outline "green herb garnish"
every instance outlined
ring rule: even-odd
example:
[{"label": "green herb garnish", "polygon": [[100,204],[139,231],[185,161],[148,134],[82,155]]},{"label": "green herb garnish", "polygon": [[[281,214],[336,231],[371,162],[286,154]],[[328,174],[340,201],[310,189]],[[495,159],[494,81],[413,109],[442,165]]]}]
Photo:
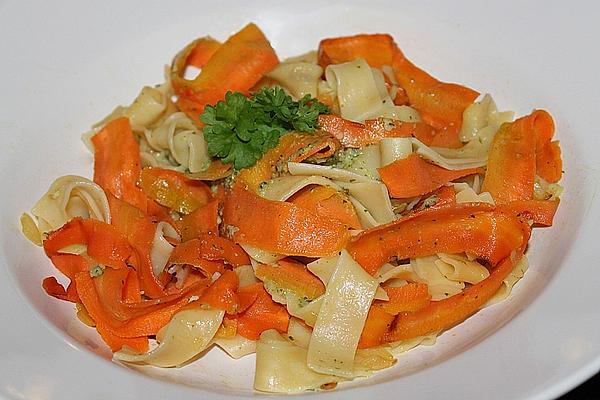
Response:
[{"label": "green herb garnish", "polygon": [[96,265],[90,269],[90,276],[93,278],[101,276],[104,272],[104,267],[100,265]]},{"label": "green herb garnish", "polygon": [[253,166],[267,150],[276,146],[281,136],[287,132],[293,130],[301,132],[312,133],[318,127],[317,122],[318,116],[329,112],[327,106],[307,95],[296,102],[279,87],[261,89],[248,98],[241,93],[227,92],[224,101],[220,101],[214,106],[206,106],[200,119],[205,125],[203,131],[210,155],[220,158],[222,162],[232,164],[237,170]]}]

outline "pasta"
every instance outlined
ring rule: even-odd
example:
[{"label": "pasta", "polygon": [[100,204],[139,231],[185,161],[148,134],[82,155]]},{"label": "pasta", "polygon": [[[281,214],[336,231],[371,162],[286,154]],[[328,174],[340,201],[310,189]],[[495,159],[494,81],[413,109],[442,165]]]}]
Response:
[{"label": "pasta", "polygon": [[530,265],[525,254],[533,227],[552,225],[562,192],[562,161],[551,115],[542,109],[516,119],[513,112],[499,111],[492,97],[462,86],[440,82],[410,62],[389,34],[369,34],[323,39],[315,51],[281,61],[258,26],[249,24],[222,43],[208,36],[196,39],[176,54],[166,73],[166,83],[144,87],[129,106],[119,106],[82,136],[94,156],[94,179],[70,175],[58,178],[20,221],[23,234],[43,250],[63,277],[48,276],[41,285],[49,296],[76,304],[77,318],[97,331],[118,362],[176,369],[201,360],[204,353],[213,346],[234,359],[256,354],[254,388],[260,392],[289,393],[328,389],[392,366],[411,348],[435,344],[437,337],[485,307],[507,298]]},{"label": "pasta", "polygon": [[314,371],[344,377],[348,377],[353,374],[354,358],[361,331],[377,287],[377,282],[362,269],[351,257],[346,251],[342,251],[332,275],[329,280],[326,293],[316,322],[308,349],[307,362],[308,367]]}]

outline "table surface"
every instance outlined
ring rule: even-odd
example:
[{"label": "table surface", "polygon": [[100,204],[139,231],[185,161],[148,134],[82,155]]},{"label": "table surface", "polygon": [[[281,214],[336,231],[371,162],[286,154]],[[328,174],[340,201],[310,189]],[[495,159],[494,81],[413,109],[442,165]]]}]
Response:
[{"label": "table surface", "polygon": [[593,400],[600,399],[600,372],[593,377],[581,385],[559,398],[558,400]]}]

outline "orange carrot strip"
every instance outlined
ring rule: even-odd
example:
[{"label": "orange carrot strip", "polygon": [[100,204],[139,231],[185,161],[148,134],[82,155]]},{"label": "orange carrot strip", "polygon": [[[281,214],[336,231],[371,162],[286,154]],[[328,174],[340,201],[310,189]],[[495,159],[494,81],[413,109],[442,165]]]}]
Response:
[{"label": "orange carrot strip", "polygon": [[237,315],[237,332],[242,336],[248,339],[257,340],[262,332],[269,329],[275,329],[281,332],[286,332],[289,321],[289,315],[285,307],[274,302],[271,297],[265,290],[261,282],[253,285],[243,287],[239,289],[239,294],[250,292],[254,295],[256,292],[256,300],[242,313]]},{"label": "orange carrot strip", "polygon": [[108,329],[103,325],[102,324],[95,326],[98,332],[104,341],[110,348],[112,352],[120,351],[123,347],[127,347],[139,353],[144,353],[148,351],[149,345],[147,337],[127,338],[120,337],[115,335]]},{"label": "orange carrot strip", "polygon": [[290,198],[287,201],[321,216],[325,217],[334,218],[348,226],[355,229],[361,229],[362,227],[354,207],[347,198],[334,189],[329,187],[314,185],[310,185],[295,194]]},{"label": "orange carrot strip", "polygon": [[126,338],[131,338],[154,335],[165,325],[169,322],[172,316],[180,309],[189,303],[189,298],[194,295],[200,295],[206,290],[208,279],[203,281],[183,292],[173,296],[165,296],[159,299],[130,304],[125,302],[122,297],[123,287],[129,271],[123,270],[105,269],[102,275],[92,278],[88,272],[81,272],[76,275],[75,280],[80,297],[89,314],[95,322],[110,331],[113,335]]},{"label": "orange carrot strip", "polygon": [[93,260],[87,259],[79,255],[67,254],[57,254],[49,256],[54,266],[64,275],[70,279],[73,280],[76,273],[83,271],[89,271],[93,264]]},{"label": "orange carrot strip", "polygon": [[311,135],[296,133],[290,133],[283,136],[276,147],[269,150],[263,156],[253,167],[241,170],[237,177],[238,180],[244,182],[247,188],[256,192],[261,183],[270,180],[273,174],[273,169],[278,165],[284,165],[289,161],[300,162],[311,156],[318,158],[325,158],[331,156],[336,150],[340,148],[340,144],[338,140],[329,134],[324,132],[317,132]]},{"label": "orange carrot strip", "polygon": [[208,168],[204,171],[197,172],[192,174],[187,174],[190,179],[206,181],[213,181],[217,180],[222,179],[231,175],[233,166],[230,164],[225,164],[217,159],[212,161]]},{"label": "orange carrot strip", "polygon": [[349,237],[349,232],[346,226],[337,220],[318,216],[302,208],[290,203],[267,200],[245,189],[238,184],[231,191],[225,199],[223,211],[223,220],[226,226],[232,227],[234,241],[238,243],[249,244],[265,250],[280,254],[313,257],[321,257],[334,255],[344,247]]},{"label": "orange carrot strip", "polygon": [[[435,191],[426,195],[422,196],[421,200],[410,210],[403,213],[404,216],[422,212],[431,209],[450,207],[456,205],[456,197],[455,192],[453,188],[449,186],[443,186]],[[430,199],[435,197],[435,203],[431,205],[431,204],[426,203],[426,200]]]},{"label": "orange carrot strip", "polygon": [[[199,237],[177,245],[173,251],[170,258],[169,263],[174,264],[202,265],[201,259],[212,261],[218,261],[222,260],[234,267],[251,264],[248,256],[241,247],[237,245],[227,238],[214,236],[214,235],[203,234]],[[212,271],[216,273],[222,271]]]},{"label": "orange carrot strip", "polygon": [[209,233],[214,235],[218,235],[218,223],[219,199],[213,199],[210,202],[203,206],[198,208],[189,214],[185,215],[179,220],[173,223],[180,233],[183,242],[196,238],[202,234]]},{"label": "orange carrot strip", "polygon": [[239,306],[239,298],[236,292],[237,292],[239,284],[239,280],[236,273],[228,270],[223,273],[204,293],[199,300],[190,303],[188,307],[194,307],[202,304],[210,306],[212,308],[225,310],[229,314],[234,314],[238,312]]},{"label": "orange carrot strip", "polygon": [[552,226],[554,217],[560,202],[559,200],[518,200],[498,206],[499,210],[517,215],[517,217],[527,219],[532,221],[536,224],[544,226]]},{"label": "orange carrot strip", "polygon": [[[77,262],[81,263],[83,269],[87,263],[75,255],[61,254],[60,250],[70,245],[79,244],[83,244],[87,245],[87,254],[97,263],[117,268],[126,268],[125,262],[131,254],[131,249],[125,237],[116,229],[112,226],[100,221],[93,219],[83,219],[79,217],[72,219],[62,227],[50,234],[44,242],[44,248],[47,255],[52,259],[57,259],[69,260],[70,263]],[[57,266],[64,274],[71,278],[74,276]],[[79,273],[79,266],[74,270]]]},{"label": "orange carrot strip", "polygon": [[410,105],[419,111],[424,122],[436,129],[437,133],[431,145],[441,147],[450,147],[457,148],[463,146],[458,137],[462,122],[463,111],[478,98],[479,93],[471,89],[455,84],[440,82],[410,62],[398,48],[393,57],[393,67],[396,78],[408,96]]},{"label": "orange carrot strip", "polygon": [[186,58],[186,65],[192,65],[198,68],[202,68],[208,63],[210,59],[218,49],[221,45],[221,43],[209,37],[203,37],[192,42],[191,46],[193,46]]},{"label": "orange carrot strip", "polygon": [[205,205],[211,200],[211,192],[209,187],[204,183],[200,181],[187,178],[184,174],[176,171],[159,168],[148,167],[143,169],[140,176],[139,184],[145,194],[158,203],[169,208],[184,214],[188,214]]},{"label": "orange carrot strip", "polygon": [[553,125],[552,119],[549,114],[543,111],[535,111],[530,115],[520,118],[513,122],[504,124],[500,127],[493,140],[488,156],[488,166],[481,190],[489,192],[497,204],[502,204],[517,200],[528,200],[532,198],[533,194],[536,169],[536,139],[538,135],[542,135],[549,129],[549,125]]},{"label": "orange carrot strip", "polygon": [[460,293],[440,301],[433,302],[427,307],[413,313],[402,313],[398,315],[391,330],[384,336],[383,341],[388,342],[403,340],[425,335],[449,328],[464,320],[481,308],[499,289],[505,279],[523,255],[526,239],[519,249],[508,256],[494,268],[486,279],[464,290]]},{"label": "orange carrot strip", "polygon": [[211,277],[216,272],[222,273],[224,270],[224,264],[220,262],[205,259],[201,251],[201,243],[197,238],[189,241],[183,242],[177,245],[172,252],[167,265],[191,265],[201,270],[206,277]]},{"label": "orange carrot strip", "polygon": [[75,286],[70,284],[66,290],[56,279],[56,278],[52,276],[44,279],[42,283],[42,287],[48,295],[56,298],[61,300],[68,301],[75,303],[79,302],[79,298],[77,294]]},{"label": "orange carrot strip", "polygon": [[385,334],[388,332],[395,317],[385,311],[381,307],[375,306],[371,306],[368,313],[358,345],[359,350],[360,349],[372,347],[380,345]]},{"label": "orange carrot strip", "polygon": [[179,98],[177,105],[191,117],[197,121],[206,104],[213,104],[223,99],[227,91],[238,92],[246,92],[258,82],[263,75],[279,63],[277,56],[264,35],[256,25],[251,23],[247,25],[240,31],[232,36],[222,45],[215,52],[204,67],[199,75],[192,81],[183,79],[181,68],[175,68],[171,74],[173,87]]},{"label": "orange carrot strip", "polygon": [[172,82],[177,86],[185,86],[190,81],[184,80],[185,71],[189,65],[193,65],[198,68],[203,68],[221,45],[219,42],[209,37],[201,37],[190,43],[175,56],[172,62],[170,73]]},{"label": "orange carrot strip", "polygon": [[562,162],[560,145],[560,141],[553,141],[545,144],[540,148],[536,149],[536,173],[548,182],[555,183],[561,179],[562,175]]},{"label": "orange carrot strip", "polygon": [[197,239],[200,243],[200,250],[203,255],[203,257],[209,260],[222,260],[234,267],[251,264],[248,256],[242,248],[227,238],[204,234]]},{"label": "orange carrot strip", "polygon": [[403,312],[412,312],[417,311],[429,305],[431,300],[431,296],[428,290],[427,284],[421,283],[409,283],[401,287],[388,287],[384,288],[389,297],[389,301],[382,301],[376,300],[374,304],[379,306],[386,312],[392,315],[396,315]]},{"label": "orange carrot strip", "polygon": [[554,122],[550,114],[543,110],[539,110],[535,112],[539,114],[536,124],[535,135],[536,133],[536,174],[549,182],[554,183],[558,182],[562,176],[562,163],[560,145],[559,141],[551,141],[555,131]]},{"label": "orange carrot strip", "polygon": [[420,257],[440,252],[457,253],[468,251],[494,265],[507,256],[514,249],[521,245],[525,237],[524,228],[525,224],[515,216],[494,210],[493,206],[482,203],[475,203],[431,210],[407,217],[383,226],[364,231],[351,241],[347,248],[353,257],[368,273],[373,274],[385,263],[396,257],[400,259]]},{"label": "orange carrot strip", "polygon": [[347,120],[339,116],[331,114],[319,115],[318,121],[320,128],[334,135],[341,143],[345,147],[361,147],[378,143],[382,138],[403,137],[415,137],[427,145],[431,145],[436,135],[436,131],[429,125],[422,123],[412,123],[396,121],[387,124],[383,119],[366,120],[364,124]]},{"label": "orange carrot strip", "polygon": [[138,144],[134,137],[128,118],[119,118],[110,122],[98,133],[91,138],[95,148],[94,161],[94,182],[116,197],[136,207],[145,212],[147,200],[143,192],[136,186],[141,170],[141,164]]},{"label": "orange carrot strip", "polygon": [[[130,257],[132,250],[123,236],[111,226],[103,222],[93,219],[84,220],[78,217],[71,220],[61,228],[51,233],[44,242],[44,250],[56,268],[71,281],[66,291],[53,277],[47,278],[43,281],[43,286],[47,293],[54,297],[69,301],[78,302],[78,296],[73,283],[76,274],[80,272],[89,272],[92,266],[99,264],[123,269],[127,268],[125,261]],[[67,246],[75,244],[87,245],[87,256],[60,253],[60,250]]]},{"label": "orange carrot strip", "polygon": [[395,98],[394,99],[394,104],[399,106],[402,105],[407,105],[409,104],[409,100],[408,95],[407,95],[405,90],[399,87],[398,88]]},{"label": "orange carrot strip", "polygon": [[159,279],[154,275],[151,262],[150,253],[156,229],[156,224],[147,216],[137,208],[112,196],[109,193],[108,198],[112,216],[112,225],[127,238],[134,251],[129,263],[134,266],[138,274],[140,287],[146,296],[153,298],[157,298],[164,295],[163,285]]},{"label": "orange carrot strip", "polygon": [[387,34],[359,34],[359,35],[326,39],[320,41],[318,52],[318,63],[324,68],[331,64],[337,64],[355,60],[361,58],[365,59],[370,66],[378,68],[387,65],[392,65],[392,60],[394,55],[395,45],[393,38]]},{"label": "orange carrot strip", "polygon": [[277,287],[294,292],[300,297],[305,297],[310,300],[317,298],[325,292],[325,288],[321,280],[311,273],[304,264],[288,259],[284,259],[272,264],[258,264],[255,269],[256,277],[262,281],[272,281]]},{"label": "orange carrot strip", "polygon": [[369,311],[359,343],[359,348],[366,348],[376,346],[381,344],[385,335],[390,329],[392,322],[397,314],[404,312],[413,312],[425,308],[430,304],[431,300],[427,285],[422,283],[409,283],[401,287],[387,287],[385,290],[389,297],[389,301],[375,300]]},{"label": "orange carrot strip", "polygon": [[[259,284],[242,287],[238,292],[239,303],[239,307],[238,312],[242,313],[252,306],[257,299],[260,292],[257,288]],[[237,326],[237,319],[236,324]]]},{"label": "orange carrot strip", "polygon": [[68,246],[76,244],[86,244],[87,240],[82,218],[77,217],[72,219],[60,228],[50,233],[43,243],[44,251],[48,257],[58,254],[60,250]]},{"label": "orange carrot strip", "polygon": [[474,168],[459,170],[448,170],[426,161],[416,154],[412,154],[404,159],[397,160],[391,164],[378,169],[381,179],[389,190],[391,197],[400,198],[406,198],[418,196],[434,191],[447,183],[462,177],[478,173],[484,174],[483,168]]},{"label": "orange carrot strip", "polygon": [[86,232],[87,246],[87,254],[98,263],[115,268],[126,268],[126,260],[132,255],[132,249],[128,242],[126,237],[113,226],[93,219],[82,220],[82,224]]}]

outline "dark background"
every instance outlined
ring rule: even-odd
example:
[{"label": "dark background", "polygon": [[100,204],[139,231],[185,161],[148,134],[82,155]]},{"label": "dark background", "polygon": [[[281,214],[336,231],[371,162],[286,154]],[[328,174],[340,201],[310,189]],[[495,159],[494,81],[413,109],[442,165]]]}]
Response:
[{"label": "dark background", "polygon": [[600,372],[593,377],[589,380],[561,397],[557,400],[596,400],[600,399]]}]

